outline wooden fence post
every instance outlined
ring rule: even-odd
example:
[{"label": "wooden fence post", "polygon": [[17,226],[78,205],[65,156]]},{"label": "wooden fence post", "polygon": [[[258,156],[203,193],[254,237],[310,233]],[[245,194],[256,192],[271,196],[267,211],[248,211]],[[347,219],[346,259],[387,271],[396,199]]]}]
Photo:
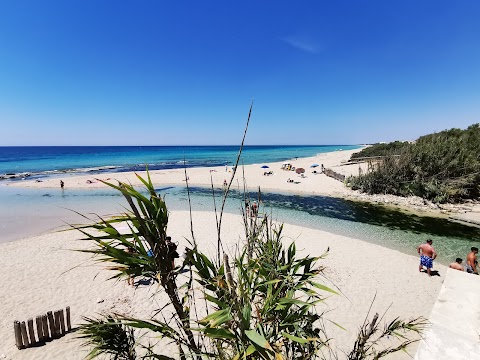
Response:
[{"label": "wooden fence post", "polygon": [[71,323],[70,308],[68,305],[66,308],[66,319],[67,331],[71,331]]},{"label": "wooden fence post", "polygon": [[59,311],[55,311],[54,314],[54,320],[55,332],[55,336],[56,338],[60,337],[60,313]]},{"label": "wooden fence post", "polygon": [[37,316],[35,322],[36,322],[36,326],[37,330],[38,340],[39,342],[43,342],[44,341],[43,326],[42,322],[42,318],[41,316]]},{"label": "wooden fence post", "polygon": [[34,326],[33,319],[28,319],[27,321],[29,337],[30,339],[30,345],[32,345],[36,343],[35,333],[34,330]]},{"label": "wooden fence post", "polygon": [[24,347],[22,339],[20,324],[20,322],[19,321],[15,321],[14,324],[14,329],[16,345],[18,349],[23,349]]},{"label": "wooden fence post", "polygon": [[63,336],[66,332],[65,327],[64,310],[62,308],[60,311],[60,331]]},{"label": "wooden fence post", "polygon": [[41,316],[42,320],[42,325],[43,329],[44,341],[51,339],[51,336],[49,332],[48,321],[47,315],[43,315]]},{"label": "wooden fence post", "polygon": [[[48,310],[47,314],[38,316],[35,319],[31,318],[26,321],[14,321],[14,332],[16,345],[18,349],[24,349],[29,347],[38,343],[43,343],[49,340],[58,338],[64,335],[72,329],[71,320],[71,313],[70,308],[68,305],[65,310],[63,309],[53,312]],[[37,335],[35,335],[35,327],[36,329]]]},{"label": "wooden fence post", "polygon": [[30,345],[30,341],[28,338],[27,332],[26,325],[24,321],[23,320],[20,324],[20,326],[22,337],[23,340],[22,340],[25,347],[29,347]]},{"label": "wooden fence post", "polygon": [[47,316],[50,329],[51,339],[56,338],[56,331],[54,321],[53,313],[50,310],[48,313],[47,311]]}]

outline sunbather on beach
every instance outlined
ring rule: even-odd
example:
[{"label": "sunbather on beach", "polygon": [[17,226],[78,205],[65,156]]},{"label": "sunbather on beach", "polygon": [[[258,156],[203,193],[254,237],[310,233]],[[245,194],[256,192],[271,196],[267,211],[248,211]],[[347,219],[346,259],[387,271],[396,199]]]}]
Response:
[{"label": "sunbather on beach", "polygon": [[427,272],[430,277],[431,275],[431,270],[433,267],[433,261],[437,256],[437,254],[435,250],[432,245],[433,241],[434,240],[428,239],[425,244],[421,244],[421,245],[417,247],[417,251],[420,256],[420,260],[419,271],[421,272],[424,266],[427,268]]}]

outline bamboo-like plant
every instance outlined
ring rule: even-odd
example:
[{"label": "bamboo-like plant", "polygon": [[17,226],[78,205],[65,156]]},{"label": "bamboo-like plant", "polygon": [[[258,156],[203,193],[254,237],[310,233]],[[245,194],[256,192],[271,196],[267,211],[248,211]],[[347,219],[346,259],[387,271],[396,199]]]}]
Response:
[{"label": "bamboo-like plant", "polygon": [[[383,317],[379,319],[379,314],[376,313],[371,321],[367,321],[368,315],[359,331],[353,348],[347,356],[347,360],[366,360],[371,359],[376,360],[385,357],[390,354],[400,351],[406,351],[408,346],[419,340],[417,339],[412,339],[411,333],[420,335],[428,323],[424,318],[420,317],[407,321],[403,321],[397,317],[392,321],[387,324],[381,330],[381,321]],[[381,342],[390,337],[392,337],[400,342],[394,346],[386,346]],[[410,333],[409,337],[405,336]]]},{"label": "bamboo-like plant", "polygon": [[[180,352],[225,359],[246,358],[292,358],[293,354],[302,354],[302,358],[313,358],[316,350],[328,343],[321,328],[313,324],[322,317],[315,312],[315,305],[325,299],[317,291],[336,292],[314,280],[323,269],[314,265],[321,257],[297,258],[295,244],[285,249],[281,239],[282,225],[277,230],[267,216],[257,224],[256,220],[251,222],[250,241],[253,245],[253,257],[248,257],[246,246],[230,264],[226,254],[221,265],[217,265],[195,247],[188,252],[187,261],[196,274],[196,279],[202,286],[205,298],[210,305],[207,310],[214,311],[196,323],[191,319],[188,297],[180,299],[180,292],[188,294],[193,285],[191,281],[178,285],[177,271],[172,266],[172,259],[166,240],[168,213],[163,199],[156,192],[147,171],[147,180],[137,175],[148,191],[148,197],[123,182],[118,185],[104,182],[122,193],[131,209],[123,215],[107,220],[103,219],[91,225],[76,228],[97,245],[95,249],[81,250],[95,255],[98,261],[113,263],[108,269],[116,271],[112,278],[147,278],[159,283],[165,290],[175,310],[177,327],[162,322],[157,319],[139,320],[126,318],[119,315],[105,319],[87,319],[87,325],[81,327],[81,333],[91,338],[90,345],[103,336],[102,327],[122,328],[126,326],[148,329],[176,342]],[[129,231],[123,234],[114,226],[120,223],[128,224]],[[195,342],[194,331],[200,334],[201,343]]]},{"label": "bamboo-like plant", "polygon": [[314,358],[320,348],[329,342],[317,320],[321,320],[321,315],[317,314],[315,306],[324,299],[317,290],[335,293],[335,291],[314,281],[324,268],[314,266],[316,262],[325,256],[297,258],[295,245],[293,243],[285,250],[281,237],[282,226],[276,229],[266,216],[257,224],[253,221],[256,236],[253,240],[254,257],[247,257],[247,247],[243,248],[241,254],[235,258],[232,265],[225,254],[222,266],[218,267],[203,254],[195,252],[192,263],[198,274],[198,281],[204,289],[204,297],[216,311],[210,314],[200,321],[200,329],[207,337],[211,338],[222,359],[242,359],[246,358],[277,359]]},{"label": "bamboo-like plant", "polygon": [[106,314],[100,319],[96,319],[85,317],[84,319],[85,323],[82,325],[80,338],[85,338],[84,345],[92,349],[87,356],[87,359],[92,359],[101,355],[110,355],[114,358],[120,360],[133,360],[137,359],[136,344],[133,328],[128,327],[121,323],[111,314]]},{"label": "bamboo-like plant", "polygon": [[[93,240],[97,245],[95,249],[81,251],[94,254],[98,261],[113,263],[108,269],[115,271],[113,278],[130,278],[134,279],[140,277],[147,278],[160,284],[167,294],[176,314],[176,320],[184,337],[179,343],[185,342],[191,352],[197,354],[201,352],[194,338],[190,322],[190,315],[179,296],[179,290],[173,265],[173,254],[167,240],[168,211],[164,200],[155,190],[147,170],[147,180],[136,174],[145,187],[149,196],[144,195],[129,184],[121,182],[117,185],[107,182],[105,184],[121,192],[131,208],[122,215],[108,220],[102,219],[94,224],[75,228],[80,231],[87,237],[83,240]],[[113,226],[119,223],[127,224],[130,231],[122,233]]]}]

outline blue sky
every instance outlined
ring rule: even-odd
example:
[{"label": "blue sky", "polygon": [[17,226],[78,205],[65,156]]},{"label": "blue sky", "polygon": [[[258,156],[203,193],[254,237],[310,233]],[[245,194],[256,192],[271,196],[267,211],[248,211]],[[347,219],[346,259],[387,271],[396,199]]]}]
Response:
[{"label": "blue sky", "polygon": [[448,1],[312,1],[106,1],[27,1],[0,1],[0,145],[138,145],[239,144],[250,104],[254,98],[254,109],[247,141],[251,144],[351,144],[416,138],[420,135],[453,127],[464,128],[480,120],[480,2],[476,0]]}]

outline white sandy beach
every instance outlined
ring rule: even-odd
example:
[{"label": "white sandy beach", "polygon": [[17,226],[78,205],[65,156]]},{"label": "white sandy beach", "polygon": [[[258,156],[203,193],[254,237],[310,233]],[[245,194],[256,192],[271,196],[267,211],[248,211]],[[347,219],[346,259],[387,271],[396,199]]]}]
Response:
[{"label": "white sandy beach", "polygon": [[[294,192],[308,194],[340,195],[348,192],[340,182],[320,174],[313,174],[313,170],[319,172],[321,167],[311,168],[312,164],[323,164],[326,168],[330,168],[345,175],[358,174],[358,165],[343,165],[356,150],[338,151],[320,154],[316,156],[288,160],[295,168],[305,168],[304,178],[294,171],[287,171],[281,170],[282,162],[267,163],[239,166],[233,184],[234,188],[239,184],[243,187],[242,177],[244,172],[247,185],[250,189],[256,189],[260,186],[265,191]],[[89,188],[104,187],[105,185],[95,180],[97,178],[104,180],[115,179],[137,185],[141,184],[133,172],[113,173],[106,172],[99,175],[73,175],[67,174],[61,178],[65,183],[65,189],[72,188]],[[215,187],[222,187],[224,180],[229,181],[232,175],[232,169],[230,165],[227,172],[225,167],[208,167],[188,168],[187,173],[189,180],[189,185],[211,187],[212,180]],[[152,182],[157,185],[185,185],[185,173],[183,168],[173,170],[162,170],[150,171]],[[9,186],[31,187],[38,188],[59,188],[59,176],[38,182],[31,180],[20,181],[9,183]],[[264,172],[273,171],[273,175],[265,176]],[[294,183],[286,183],[289,178],[294,180]],[[260,167],[265,165],[270,168],[263,169]],[[139,172],[143,177],[145,172]]]},{"label": "white sandy beach", "polygon": [[[147,318],[166,300],[160,293],[152,303],[150,297],[158,288],[142,285],[134,290],[123,282],[105,281],[111,274],[97,264],[93,264],[89,255],[70,250],[89,247],[89,243],[76,241],[80,236],[72,231],[46,234],[6,243],[0,244],[0,260],[7,275],[0,278],[0,309],[4,315],[0,329],[0,359],[48,359],[83,359],[87,353],[73,333],[39,348],[16,350],[13,329],[13,320],[26,320],[49,311],[71,306],[74,324],[78,324],[83,316],[94,316],[101,311],[113,311],[124,314]],[[288,224],[285,228],[286,242],[296,240],[298,248],[306,254],[319,255],[330,246],[330,254],[324,262],[329,279],[342,290],[343,296],[331,296],[322,310],[329,310],[328,317],[345,327],[348,331],[341,330],[335,326],[329,326],[329,334],[340,352],[349,350],[353,344],[357,329],[362,323],[372,300],[376,294],[373,310],[381,313],[391,306],[385,318],[392,319],[399,316],[405,319],[420,316],[428,317],[441,287],[446,268],[439,264],[434,264],[440,275],[430,278],[426,274],[418,272],[418,258],[359,240],[308,228]],[[346,175],[358,173],[359,165],[342,165],[354,151],[340,151],[288,161],[294,166],[306,168],[305,178],[292,171],[281,170],[282,163],[257,164],[240,167],[232,186],[243,188],[241,181],[244,172],[249,191],[260,187],[264,191],[287,192],[345,197],[355,197],[357,193],[345,187],[343,183],[321,174],[313,174],[310,165],[316,163]],[[216,241],[214,215],[210,212],[194,212],[194,225],[196,237],[201,249],[213,254]],[[106,186],[94,178],[126,181],[139,186],[134,173],[103,173],[97,176],[73,175],[63,177],[66,188],[95,188]],[[231,168],[218,167],[214,168],[188,168],[187,172],[190,186],[211,186],[211,178],[215,186],[219,187],[232,176]],[[171,214],[168,233],[180,244],[179,249],[183,250],[190,233],[188,212],[174,210]],[[243,234],[240,215],[225,214],[223,238],[231,251],[240,241]],[[184,169],[152,171],[151,176],[155,185],[185,185]],[[57,188],[59,181],[57,177],[39,182],[29,180],[9,183],[9,186],[44,188]],[[409,359],[408,355],[401,353],[389,357],[393,359]],[[273,175],[265,176],[264,171],[273,171]],[[415,344],[409,353],[414,354]],[[290,177],[295,183],[286,182]],[[261,169],[264,164],[269,169]]]},{"label": "white sandy beach", "polygon": [[[101,266],[93,264],[89,255],[72,251],[92,246],[87,242],[76,241],[80,235],[74,232],[61,232],[0,244],[0,258],[5,276],[0,277],[0,309],[3,315],[0,326],[0,359],[83,359],[87,350],[80,347],[81,342],[72,333],[39,347],[22,350],[16,350],[13,329],[13,320],[25,320],[55,309],[71,306],[74,325],[78,324],[83,316],[94,316],[101,311],[113,311],[133,316],[146,317],[161,306],[164,299],[160,294],[153,302],[150,297],[156,291],[156,287],[140,286],[135,290],[123,282],[105,281],[112,274]],[[446,268],[438,263],[434,266],[441,276],[429,278],[426,274],[418,272],[418,258],[358,240],[344,237],[317,230],[289,225],[285,227],[285,242],[296,240],[298,248],[305,254],[319,255],[330,246],[330,254],[323,264],[327,267],[327,275],[332,282],[341,289],[344,295],[330,297],[322,310],[331,310],[327,316],[349,330],[345,331],[330,325],[329,334],[340,349],[346,351],[352,346],[357,328],[361,325],[372,300],[377,295],[373,311],[383,312],[391,305],[386,318],[391,319],[397,316],[405,318],[420,316],[428,317],[441,286]],[[193,218],[196,237],[200,248],[212,253],[216,242],[214,214],[209,212],[194,212]],[[188,212],[179,211],[171,213],[168,232],[179,244],[179,250],[183,250],[190,233]],[[226,214],[224,219],[223,238],[229,251],[233,251],[243,235],[241,216]],[[393,355],[391,359],[410,359],[405,353]],[[416,351],[413,345],[411,353]]]}]

